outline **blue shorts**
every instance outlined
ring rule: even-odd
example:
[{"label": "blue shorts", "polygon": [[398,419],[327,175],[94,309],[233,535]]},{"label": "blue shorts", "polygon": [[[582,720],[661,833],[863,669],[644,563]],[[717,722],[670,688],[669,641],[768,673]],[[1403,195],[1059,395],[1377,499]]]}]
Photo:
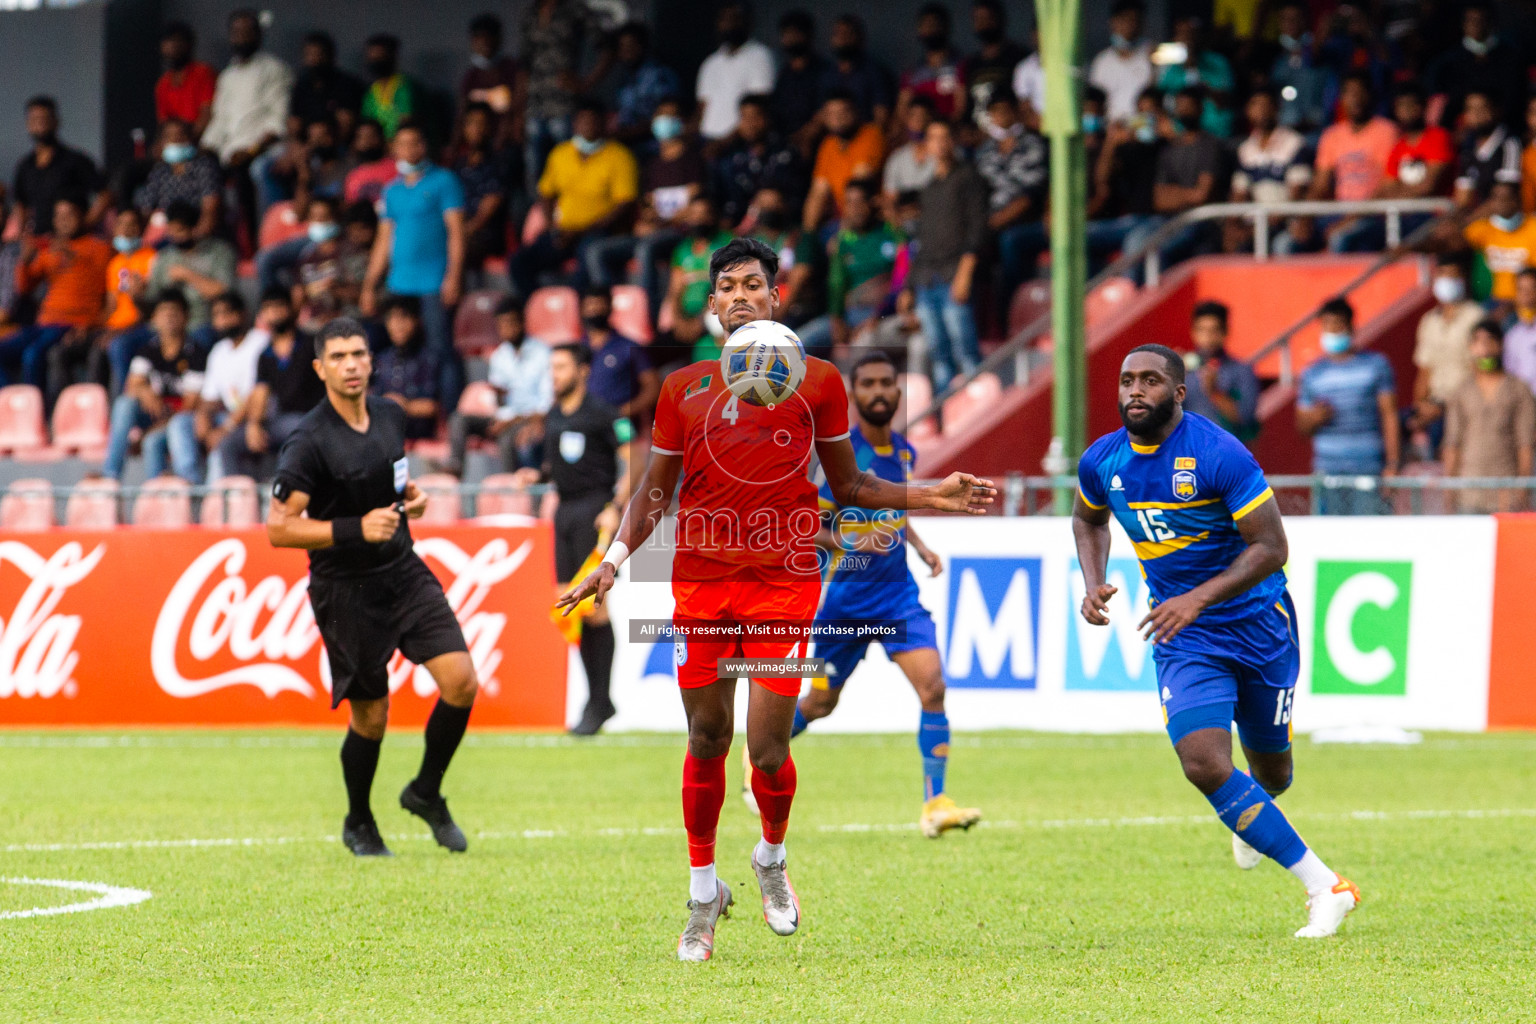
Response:
[{"label": "blue shorts", "polygon": [[865,656],[870,643],[878,641],[888,655],[919,649],[937,649],[936,628],[931,616],[918,600],[916,584],[909,578],[905,587],[899,584],[879,584],[879,592],[894,598],[877,604],[867,601],[845,599],[875,593],[874,589],[834,584],[828,587],[825,601],[818,615],[818,622],[836,621],[905,622],[905,637],[899,640],[853,637],[846,639],[816,640],[813,657],[827,660],[827,675],[812,679],[812,687],[820,689],[840,689]]},{"label": "blue shorts", "polygon": [[1296,613],[1286,593],[1274,610],[1275,622],[1260,621],[1190,630],[1176,638],[1174,644],[1153,652],[1167,731],[1175,744],[1190,733],[1203,728],[1231,729],[1234,721],[1243,746],[1260,753],[1277,753],[1290,748],[1292,729],[1292,701],[1301,663],[1294,625]]}]

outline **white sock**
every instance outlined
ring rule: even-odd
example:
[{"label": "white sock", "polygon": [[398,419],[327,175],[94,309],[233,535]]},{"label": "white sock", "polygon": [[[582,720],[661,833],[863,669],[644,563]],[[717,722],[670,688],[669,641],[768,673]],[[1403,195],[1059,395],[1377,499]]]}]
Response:
[{"label": "white sock", "polygon": [[1314,894],[1330,890],[1339,882],[1336,873],[1327,867],[1315,853],[1308,849],[1302,859],[1288,869],[1294,875],[1302,881],[1308,893]]},{"label": "white sock", "polygon": [[690,867],[690,880],[689,891],[691,899],[700,902],[710,902],[718,898],[718,885],[715,865],[712,863],[703,867]]},{"label": "white sock", "polygon": [[760,839],[754,851],[754,859],[760,866],[770,866],[785,862],[786,854],[784,844],[770,844],[764,839]]}]

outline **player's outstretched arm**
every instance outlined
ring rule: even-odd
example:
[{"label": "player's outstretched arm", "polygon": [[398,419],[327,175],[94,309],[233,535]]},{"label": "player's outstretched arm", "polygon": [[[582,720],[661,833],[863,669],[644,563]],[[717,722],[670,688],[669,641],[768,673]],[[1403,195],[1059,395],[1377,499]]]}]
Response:
[{"label": "player's outstretched arm", "polygon": [[682,466],[682,456],[662,454],[652,451],[640,485],[627,504],[623,518],[607,555],[600,566],[557,598],[556,605],[567,614],[586,598],[595,596],[595,603],[600,606],[614,582],[617,568],[631,553],[645,543],[666,511],[676,487]]},{"label": "player's outstretched arm", "polygon": [[858,468],[852,445],[847,438],[836,441],[817,441],[817,453],[834,499],[840,506],[899,510],[930,509],[977,515],[984,514],[997,492],[992,481],[961,473],[953,473],[936,485],[915,486],[887,481]]},{"label": "player's outstretched arm", "polygon": [[1205,608],[1240,595],[1283,568],[1288,558],[1288,543],[1276,500],[1272,497],[1237,520],[1238,530],[1247,546],[1226,570],[1185,594],[1164,601],[1153,607],[1139,625],[1148,639],[1161,643],[1167,642],[1199,617]]},{"label": "player's outstretched arm", "polygon": [[1085,595],[1080,611],[1085,620],[1094,625],[1108,625],[1107,603],[1118,589],[1105,583],[1111,540],[1109,525],[1110,513],[1108,507],[1096,508],[1087,504],[1080,493],[1074,500],[1072,523],[1078,559],[1085,582]]}]

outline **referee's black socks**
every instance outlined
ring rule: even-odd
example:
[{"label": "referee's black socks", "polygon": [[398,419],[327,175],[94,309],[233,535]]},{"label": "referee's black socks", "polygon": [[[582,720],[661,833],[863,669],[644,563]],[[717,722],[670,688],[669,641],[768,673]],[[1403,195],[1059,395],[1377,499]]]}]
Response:
[{"label": "referee's black socks", "polygon": [[443,777],[465,732],[472,707],[456,707],[439,698],[430,715],[424,731],[425,746],[421,769],[412,786],[418,795],[430,801],[438,798]]},{"label": "referee's black socks", "polygon": [[368,739],[349,728],[341,748],[341,760],[349,804],[348,823],[357,824],[373,821],[370,803],[370,794],[379,759],[382,740]]},{"label": "referee's black socks", "polygon": [[615,635],[611,623],[596,625],[584,622],[579,644],[579,651],[589,687],[588,712],[601,714],[605,717],[612,712],[613,707],[610,695],[610,681],[615,649]]}]

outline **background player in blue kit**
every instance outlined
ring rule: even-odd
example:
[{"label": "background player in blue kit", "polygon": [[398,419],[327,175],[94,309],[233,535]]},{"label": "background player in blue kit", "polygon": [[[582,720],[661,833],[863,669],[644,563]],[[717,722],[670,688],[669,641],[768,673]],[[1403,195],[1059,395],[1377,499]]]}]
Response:
[{"label": "background player in blue kit", "polygon": [[[1118,404],[1124,428],[1097,440],[1082,457],[1072,524],[1087,591],[1080,612],[1089,623],[1107,625],[1106,606],[1117,589],[1105,583],[1112,514],[1130,536],[1148,582],[1153,604],[1139,626],[1155,645],[1153,654],[1167,729],[1187,778],[1205,795],[1234,836],[1234,852],[1241,866],[1252,867],[1267,855],[1297,876],[1308,889],[1309,923],[1295,933],[1299,939],[1332,936],[1360,899],[1356,885],[1329,869],[1305,844],[1273,801],[1292,783],[1290,711],[1300,663],[1295,620],[1283,570],[1289,551],[1278,506],[1256,462],[1239,441],[1209,420],[1183,411],[1185,367],[1180,355],[1163,345],[1141,345],[1130,352],[1121,367]],[[1235,770],[1230,742],[1234,719],[1250,773]]]},{"label": "background player in blue kit", "polygon": [[[797,705],[792,737],[836,708],[843,685],[863,658],[870,643],[878,641],[911,682],[921,702],[918,742],[923,764],[924,800],[919,827],[932,839],[954,828],[968,829],[982,818],[979,809],[958,807],[944,791],[950,732],[945,706],[945,685],[932,618],[919,601],[917,586],[906,561],[908,544],[935,577],[942,572],[942,562],[911,529],[904,512],[839,507],[824,482],[819,493],[824,522],[816,543],[830,554],[825,591],[817,621],[904,626],[900,639],[881,639],[855,635],[842,639],[817,638],[814,655],[827,660],[828,676],[813,680],[812,689]],[[898,484],[911,480],[916,450],[890,426],[902,398],[895,363],[878,349],[858,358],[849,376],[855,413],[850,435],[859,468]],[[756,814],[751,788],[743,786],[743,797]]]}]

